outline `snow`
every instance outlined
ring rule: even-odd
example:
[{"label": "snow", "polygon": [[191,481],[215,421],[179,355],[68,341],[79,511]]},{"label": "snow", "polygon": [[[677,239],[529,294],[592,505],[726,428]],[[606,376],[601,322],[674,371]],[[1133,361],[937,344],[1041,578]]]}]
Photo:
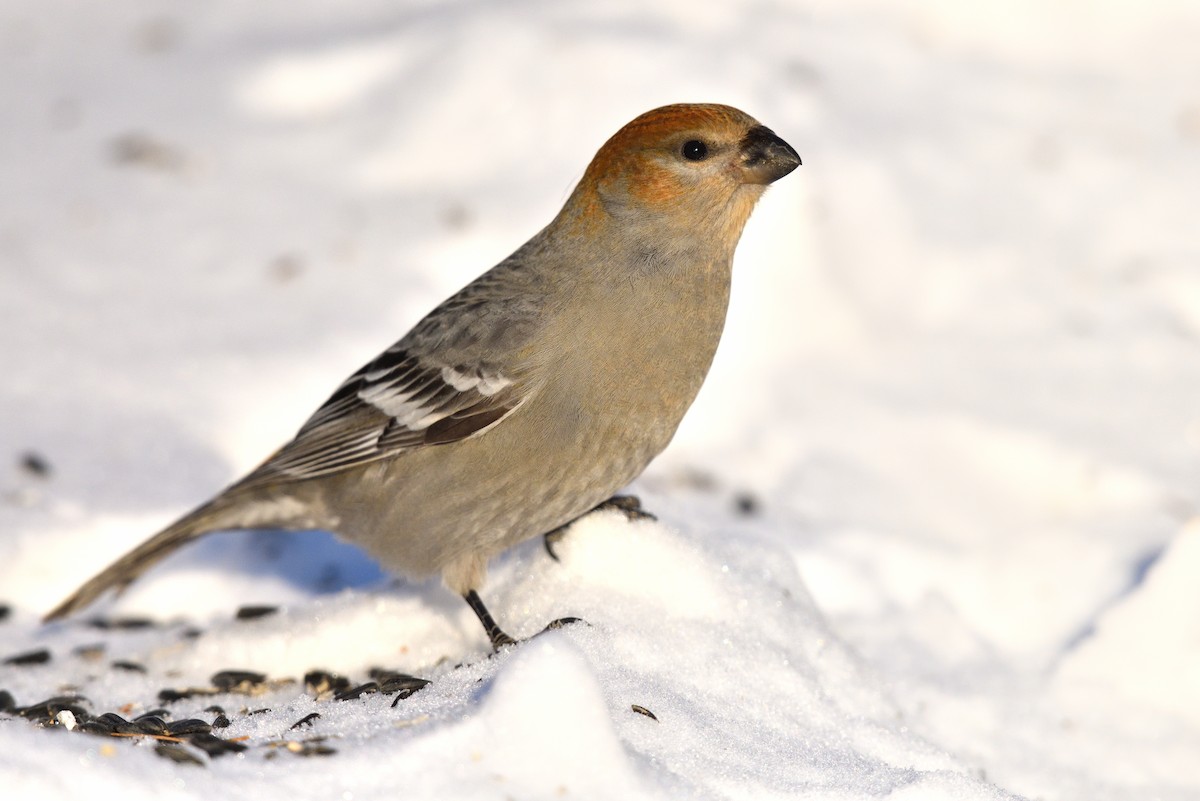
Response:
[{"label": "snow", "polygon": [[[77,687],[91,712],[145,713],[161,689],[203,686],[220,669],[260,670],[274,682],[263,695],[195,697],[168,706],[175,720],[225,709],[249,750],[186,765],[159,758],[151,743],[40,728],[0,713],[0,779],[8,799],[57,797],[318,799],[433,798],[1193,799],[1200,796],[1200,613],[1193,580],[1200,570],[1200,112],[1200,14],[1189,4],[827,2],[645,3],[216,2],[169,6],[147,0],[83,4],[49,0],[0,6],[0,532],[0,659],[46,647],[47,665],[0,665],[0,687],[27,705]],[[530,637],[556,617],[585,619],[492,656],[470,609],[435,582],[392,581],[363,555],[323,534],[216,535],[173,557],[121,596],[60,625],[39,626],[38,617],[97,569],[252,466],[286,438],[344,377],[393,341],[440,299],[510,252],[551,218],[601,141],[638,112],[679,100],[727,102],[750,112],[795,145],[805,164],[766,194],[742,238],[726,335],[709,380],[673,445],[634,487],[657,522],[604,513],[579,522],[550,557],[533,541],[496,561],[482,596],[510,634]],[[315,700],[298,679],[319,667],[363,681],[376,666],[433,680],[407,699]],[[85,625],[93,616],[151,616],[163,626],[106,632]],[[315,737],[337,753],[305,758],[277,744]],[[250,604],[282,605],[277,615],[236,621],[234,610]],[[109,668],[114,659],[143,663],[146,674]],[[99,660],[76,650],[104,643]]]}]

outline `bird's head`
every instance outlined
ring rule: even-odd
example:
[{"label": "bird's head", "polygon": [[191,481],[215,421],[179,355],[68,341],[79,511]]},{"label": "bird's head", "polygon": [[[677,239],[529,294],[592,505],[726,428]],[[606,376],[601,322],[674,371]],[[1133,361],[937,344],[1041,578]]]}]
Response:
[{"label": "bird's head", "polygon": [[624,239],[670,237],[694,247],[718,247],[732,251],[755,204],[767,185],[793,171],[802,162],[793,148],[754,118],[732,107],[713,104],[675,104],[648,111],[624,126],[599,149],[564,210],[564,217],[593,228],[619,232]]}]

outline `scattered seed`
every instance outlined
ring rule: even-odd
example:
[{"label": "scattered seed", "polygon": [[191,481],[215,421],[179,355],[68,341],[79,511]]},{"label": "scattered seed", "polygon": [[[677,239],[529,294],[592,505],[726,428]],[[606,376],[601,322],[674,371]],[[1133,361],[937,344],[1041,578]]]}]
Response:
[{"label": "scattered seed", "polygon": [[187,157],[177,147],[151,135],[136,131],[126,133],[114,139],[111,144],[111,152],[114,163],[123,166],[136,166],[163,172],[176,173],[184,171],[188,165]]},{"label": "scattered seed", "polygon": [[158,735],[175,734],[169,730],[168,724],[160,717],[153,715],[143,715],[132,721],[143,733],[150,735]]},{"label": "scattered seed", "polygon": [[6,690],[0,690],[0,713],[10,713],[15,711],[17,707],[14,697]]},{"label": "scattered seed", "polygon": [[247,746],[241,743],[230,740],[225,740],[209,733],[192,735],[188,740],[190,744],[202,750],[211,757],[217,757],[229,753],[236,753],[246,750]]},{"label": "scattered seed", "polygon": [[106,646],[102,643],[88,644],[78,646],[72,650],[73,655],[90,662],[94,662],[98,661],[104,657],[106,650]]},{"label": "scattered seed", "polygon": [[51,652],[47,649],[38,649],[36,650],[27,652],[9,657],[4,660],[2,664],[16,666],[26,666],[46,664],[51,661]]},{"label": "scattered seed", "polygon": [[123,738],[152,739],[159,742],[181,743],[185,741],[180,738],[167,735],[150,735],[143,732],[134,732],[130,733],[118,732],[112,732],[111,736],[117,738]]},{"label": "scattered seed", "polygon": [[252,690],[266,681],[266,675],[249,671],[237,670],[225,670],[214,674],[210,680],[217,690],[223,692],[232,692],[249,694]]},{"label": "scattered seed", "polygon": [[78,725],[79,730],[85,733],[107,736],[113,734],[111,727],[93,720],[89,720]]},{"label": "scattered seed", "polygon": [[19,463],[22,470],[35,477],[44,479],[49,477],[52,471],[49,461],[43,455],[31,450],[25,452],[21,455]]},{"label": "scattered seed", "polygon": [[118,714],[109,712],[101,715],[92,720],[83,728],[92,733],[115,735],[142,735],[146,733],[139,724],[131,722]]},{"label": "scattered seed", "polygon": [[197,696],[212,695],[215,691],[210,689],[196,688],[191,688],[180,690],[168,688],[159,691],[157,697],[159,701],[165,703],[172,703],[181,700],[186,700]]},{"label": "scattered seed", "polygon": [[632,704],[631,707],[632,711],[650,718],[656,721],[659,719],[650,710],[643,706],[636,704]]},{"label": "scattered seed", "polygon": [[205,721],[194,718],[189,718],[166,724],[167,733],[173,736],[182,737],[199,734],[207,734],[211,733],[211,725]]},{"label": "scattered seed", "polygon": [[334,700],[343,701],[356,699],[365,694],[375,693],[379,691],[379,683],[372,681],[357,686],[339,693],[334,696]]},{"label": "scattered seed", "polygon": [[276,606],[254,605],[240,607],[235,614],[235,619],[240,620],[251,620],[275,614],[280,608]]},{"label": "scattered seed", "polygon": [[7,604],[0,604],[0,622],[7,620],[11,614],[11,607]]},{"label": "scattered seed", "polygon": [[136,617],[126,617],[122,618],[95,618],[86,622],[88,626],[103,630],[137,630],[156,627],[156,622],[148,618]]},{"label": "scattered seed", "polygon": [[147,670],[143,665],[131,661],[119,660],[111,663],[111,667],[114,669],[145,674]]},{"label": "scattered seed", "polygon": [[204,762],[181,746],[168,743],[160,743],[155,746],[154,751],[156,754],[177,763],[204,766]]},{"label": "scattered seed", "polygon": [[251,716],[269,713],[272,711],[270,708],[261,708],[259,709],[251,710],[245,713],[247,716]]},{"label": "scattered seed", "polygon": [[269,759],[274,757],[283,750],[298,756],[321,756],[335,754],[336,750],[323,744],[327,738],[323,737],[313,737],[301,741],[291,740],[283,740],[268,742],[263,744],[271,750],[264,756]]},{"label": "scattered seed", "polygon": [[398,694],[398,700],[406,698],[431,683],[427,680],[407,674],[378,670],[371,670],[371,677],[379,683],[379,691],[387,695]]},{"label": "scattered seed", "polygon": [[116,713],[108,712],[100,715],[95,718],[95,722],[109,726],[115,729],[118,726],[128,725],[130,723],[126,718]]},{"label": "scattered seed", "polygon": [[210,713],[223,714],[225,711],[222,706],[216,705],[211,705],[203,711]]},{"label": "scattered seed", "polygon": [[73,695],[65,695],[51,698],[23,708],[12,708],[12,713],[29,720],[45,724],[52,720],[60,711],[70,710],[80,722],[90,719],[90,714],[78,703],[87,700],[81,696]]},{"label": "scattered seed", "polygon": [[741,515],[747,517],[756,516],[761,510],[761,502],[755,495],[748,491],[738,492],[734,497],[735,510]]},{"label": "scattered seed", "polygon": [[210,726],[214,729],[223,729],[228,727],[232,724],[230,720],[224,713],[218,713]]},{"label": "scattered seed", "polygon": [[185,639],[197,639],[204,633],[201,629],[194,627],[187,627],[180,632],[180,636]]},{"label": "scattered seed", "polygon": [[307,726],[311,727],[314,721],[322,716],[318,713],[314,712],[307,715],[295,723],[290,728],[291,730],[295,730],[307,725]]},{"label": "scattered seed", "polygon": [[310,671],[304,675],[304,681],[307,692],[319,697],[326,694],[336,694],[349,689],[351,685],[349,678],[320,669]]}]

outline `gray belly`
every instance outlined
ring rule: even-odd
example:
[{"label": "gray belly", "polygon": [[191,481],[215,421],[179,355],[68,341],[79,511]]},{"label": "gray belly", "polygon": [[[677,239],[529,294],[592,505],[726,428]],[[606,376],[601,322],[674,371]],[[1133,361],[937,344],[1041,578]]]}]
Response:
[{"label": "gray belly", "polygon": [[632,481],[670,440],[679,419],[642,426],[638,420],[564,414],[536,397],[494,428],[469,440],[415,450],[389,461],[346,472],[323,486],[323,500],[338,535],[360,546],[390,570],[415,577],[436,573],[466,553],[474,552],[488,558],[513,545],[546,532],[582,514]]}]

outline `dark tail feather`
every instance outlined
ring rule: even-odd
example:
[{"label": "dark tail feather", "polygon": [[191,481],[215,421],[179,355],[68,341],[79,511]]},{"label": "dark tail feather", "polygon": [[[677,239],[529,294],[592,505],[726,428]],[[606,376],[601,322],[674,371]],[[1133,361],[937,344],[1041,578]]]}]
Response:
[{"label": "dark tail feather", "polygon": [[240,504],[235,501],[231,503],[227,495],[222,495],[194,510],[141,544],[86,582],[73,594],[44,616],[43,621],[48,622],[76,612],[89,605],[107,590],[113,589],[118,593],[149,568],[179,548],[207,533],[244,527],[245,513]]}]

